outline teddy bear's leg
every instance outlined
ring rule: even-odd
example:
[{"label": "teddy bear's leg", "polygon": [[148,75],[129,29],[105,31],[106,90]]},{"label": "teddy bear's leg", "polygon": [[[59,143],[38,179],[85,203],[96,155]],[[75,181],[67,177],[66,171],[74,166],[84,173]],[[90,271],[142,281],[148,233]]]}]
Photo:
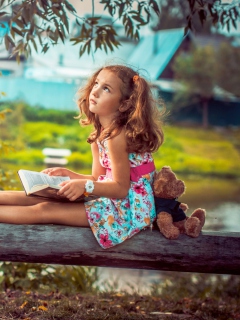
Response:
[{"label": "teddy bear's leg", "polygon": [[194,237],[194,238],[199,236],[200,233],[202,228],[201,227],[200,220],[196,217],[190,217],[186,220],[185,225],[185,233],[189,236]]},{"label": "teddy bear's leg", "polygon": [[169,213],[165,212],[159,212],[157,216],[157,224],[159,228],[161,233],[168,239],[177,239],[180,233],[178,229],[173,224],[172,216]]},{"label": "teddy bear's leg", "polygon": [[185,225],[186,234],[192,237],[198,237],[200,233],[205,222],[205,218],[206,214],[205,210],[199,208],[194,211],[190,217],[186,220]]},{"label": "teddy bear's leg", "polygon": [[195,209],[192,214],[191,217],[196,217],[200,220],[201,228],[204,226],[205,222],[206,215],[206,211],[204,209],[198,208],[199,209]]}]

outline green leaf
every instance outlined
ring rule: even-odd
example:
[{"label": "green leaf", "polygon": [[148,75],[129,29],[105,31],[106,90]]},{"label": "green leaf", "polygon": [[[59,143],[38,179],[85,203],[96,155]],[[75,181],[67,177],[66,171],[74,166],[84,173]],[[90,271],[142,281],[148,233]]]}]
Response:
[{"label": "green leaf", "polygon": [[237,30],[237,26],[236,21],[232,19],[232,21],[231,19],[233,27]]},{"label": "green leaf", "polygon": [[42,39],[41,34],[37,34],[38,39],[41,46],[42,46],[43,42],[42,44]]},{"label": "green leaf", "polygon": [[9,49],[9,40],[7,35],[6,34],[4,38],[5,44],[5,46],[8,51]]},{"label": "green leaf", "polygon": [[[62,21],[67,30],[68,34],[69,32],[69,25],[68,18],[65,13],[64,13],[62,17]],[[64,30],[64,34],[66,38],[65,32]]]},{"label": "green leaf", "polygon": [[17,63],[20,64],[20,54],[21,53],[17,52],[16,57]]},{"label": "green leaf", "polygon": [[113,47],[111,43],[108,38],[107,36],[106,38],[106,44],[111,51],[114,51]]},{"label": "green leaf", "polygon": [[24,24],[21,20],[17,19],[15,21],[18,26],[19,27],[23,29],[24,28]]},{"label": "green leaf", "polygon": [[42,50],[43,53],[46,53],[48,51],[49,47],[49,45],[48,44],[44,44]]},{"label": "green leaf", "polygon": [[0,17],[5,16],[3,15],[9,14],[9,13],[5,11],[1,11],[3,12],[0,12]]},{"label": "green leaf", "polygon": [[137,29],[135,32],[134,38],[138,41],[139,41],[140,37],[139,31]]},{"label": "green leaf", "polygon": [[32,43],[36,52],[38,52],[38,49],[35,41],[33,37],[32,36],[31,41]]},{"label": "green leaf", "polygon": [[41,11],[38,7],[37,5],[36,8],[36,14],[44,20],[47,21],[49,21],[49,18],[45,15],[44,11]]},{"label": "green leaf", "polygon": [[121,18],[124,10],[125,8],[125,3],[124,2],[120,2],[119,7],[119,18]]},{"label": "green leaf", "polygon": [[229,18],[226,22],[227,30],[229,33],[230,29],[230,22]]},{"label": "green leaf", "polygon": [[107,46],[105,42],[103,44],[105,52],[106,53],[108,53]]},{"label": "green leaf", "polygon": [[58,39],[59,34],[58,36],[58,31],[56,28],[55,32],[51,32],[53,31],[49,32],[49,38],[55,42],[53,43],[57,43]]},{"label": "green leaf", "polygon": [[97,25],[98,24],[101,17],[91,17],[87,19],[87,23],[88,23],[93,26],[93,25]]},{"label": "green leaf", "polygon": [[156,0],[150,0],[149,2],[149,6],[151,6],[156,14],[159,16],[161,12],[160,11],[158,4]]},{"label": "green leaf", "polygon": [[15,47],[15,43],[14,42],[9,35],[6,35],[7,39],[8,37],[9,44],[10,42],[12,46]]},{"label": "green leaf", "polygon": [[65,38],[64,37],[64,33],[63,35],[62,31],[58,30],[58,33],[63,43],[64,43]]},{"label": "green leaf", "polygon": [[141,16],[136,15],[132,15],[132,18],[137,21],[142,25],[143,24],[145,24],[145,22]]},{"label": "green leaf", "polygon": [[89,55],[91,51],[91,44],[90,41],[87,45],[87,51]]},{"label": "green leaf", "polygon": [[73,12],[77,13],[75,12],[77,12],[73,5],[71,4],[66,0],[64,2],[64,3],[68,11]]},{"label": "green leaf", "polygon": [[78,26],[82,26],[82,25],[76,17],[76,23]]},{"label": "green leaf", "polygon": [[30,12],[29,7],[25,6],[22,11],[22,18],[24,19],[24,23],[27,24],[31,21],[32,17],[30,14]]},{"label": "green leaf", "polygon": [[12,26],[11,28],[14,33],[16,33],[22,37],[22,32],[18,29]]}]

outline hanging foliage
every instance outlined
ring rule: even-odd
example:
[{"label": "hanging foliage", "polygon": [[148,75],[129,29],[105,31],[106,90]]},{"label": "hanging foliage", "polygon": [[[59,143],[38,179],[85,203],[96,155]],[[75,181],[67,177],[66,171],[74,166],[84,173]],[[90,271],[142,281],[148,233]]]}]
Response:
[{"label": "hanging foliage", "polygon": [[[59,42],[64,43],[68,38],[75,45],[79,45],[79,56],[81,57],[85,52],[89,53],[99,50],[112,51],[120,46],[121,44],[117,36],[116,23],[120,23],[124,26],[125,34],[128,38],[135,40],[139,40],[141,27],[148,25],[154,15],[160,16],[160,11],[157,0],[128,0],[122,1],[114,0],[101,0],[97,3],[102,5],[104,10],[113,18],[112,23],[103,23],[100,16],[95,15],[95,3],[96,1],[92,0],[92,12],[88,17],[84,16],[79,16],[77,11],[73,5],[67,0],[23,0],[19,2],[8,0],[0,0],[0,26],[5,31],[3,36],[6,49],[11,51],[19,62],[21,56],[27,57],[31,54],[32,50],[47,52],[51,46],[55,45]],[[211,20],[213,25],[219,24],[223,27],[227,27],[228,31],[232,27],[237,29],[237,21],[240,16],[240,0],[233,1],[229,4],[214,0],[184,0],[188,7],[188,13],[186,17],[186,21],[185,32],[194,29],[193,22],[193,17],[197,15],[203,25],[207,20]],[[72,35],[69,24],[70,18],[75,20],[75,24],[78,29],[77,34]]]}]

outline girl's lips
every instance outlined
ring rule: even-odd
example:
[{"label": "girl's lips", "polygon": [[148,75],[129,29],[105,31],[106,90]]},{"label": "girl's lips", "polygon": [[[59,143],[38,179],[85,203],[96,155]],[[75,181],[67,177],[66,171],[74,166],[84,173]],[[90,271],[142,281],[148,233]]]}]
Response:
[{"label": "girl's lips", "polygon": [[92,99],[90,99],[90,103],[96,104],[96,101]]}]

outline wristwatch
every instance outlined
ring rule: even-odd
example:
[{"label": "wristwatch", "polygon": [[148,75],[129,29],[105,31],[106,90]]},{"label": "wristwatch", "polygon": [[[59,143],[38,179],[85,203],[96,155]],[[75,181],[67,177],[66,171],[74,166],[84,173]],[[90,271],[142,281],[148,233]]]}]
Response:
[{"label": "wristwatch", "polygon": [[92,180],[87,180],[86,184],[85,185],[85,190],[84,195],[88,196],[89,194],[93,192],[94,188],[94,184]]}]

